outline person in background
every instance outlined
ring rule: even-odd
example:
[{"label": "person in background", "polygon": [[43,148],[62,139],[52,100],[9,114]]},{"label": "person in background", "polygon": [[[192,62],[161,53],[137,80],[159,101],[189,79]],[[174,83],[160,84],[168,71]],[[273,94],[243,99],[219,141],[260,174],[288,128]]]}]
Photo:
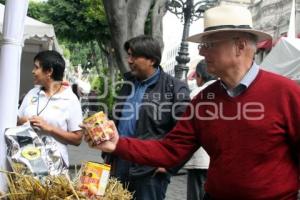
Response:
[{"label": "person in background", "polygon": [[[173,77],[165,73],[160,66],[161,56],[161,49],[158,41],[150,36],[141,35],[125,41],[124,48],[128,55],[127,60],[131,71],[124,74],[124,83],[117,97],[115,105],[112,114],[119,132],[122,136],[130,138],[139,138],[144,140],[148,139],[159,140],[176,125],[176,116],[181,116],[190,100],[188,86],[184,83]],[[134,195],[134,199],[139,200],[164,200],[167,188],[170,181],[170,170],[159,166],[153,167],[139,164],[122,159],[118,156],[112,156],[109,163],[112,165],[112,175],[118,178]]]},{"label": "person in background", "polygon": [[82,132],[79,126],[82,121],[82,113],[80,104],[78,99],[70,87],[63,84],[63,78],[65,67],[65,62],[62,56],[58,52],[49,50],[40,52],[34,57],[34,66],[32,72],[34,80],[35,87],[28,92],[24,98],[18,112],[18,125],[21,125],[28,121],[43,138],[46,138],[47,141],[54,140],[57,145],[66,164],[68,167],[69,163],[67,148],[67,144],[76,145],[80,145],[82,138]]},{"label": "person in background", "polygon": [[207,65],[205,61],[206,60],[202,60],[197,64],[195,72],[195,78],[197,87],[191,91],[190,96],[192,98],[194,97],[201,91],[211,84],[216,81],[216,78],[212,75],[207,72]]},{"label": "person in background", "polygon": [[99,96],[99,91],[98,93],[97,88],[93,88],[88,95],[88,105],[89,111],[92,115],[93,114],[97,112],[99,112],[100,109],[99,108],[98,102]]},{"label": "person in background", "polygon": [[[201,146],[194,154],[189,161],[185,164],[184,168],[187,169],[188,174],[187,177],[187,200],[202,200],[204,196],[205,191],[204,186],[207,176],[207,170],[209,166],[209,157],[205,150]],[[196,66],[195,76],[197,87],[193,89],[190,95],[191,99],[193,98],[200,92],[208,86],[216,81],[214,76],[210,75],[207,71],[207,65],[203,59]]]},{"label": "person in background", "polygon": [[93,147],[139,164],[157,166],[168,168],[177,165],[189,157],[202,145],[210,157],[210,163],[205,186],[205,200],[296,200],[300,184],[299,176],[300,170],[300,88],[295,81],[259,68],[254,61],[257,42],[271,39],[271,35],[252,28],[252,17],[250,12],[246,7],[230,5],[221,5],[207,10],[204,15],[204,31],[188,38],[189,41],[199,43],[199,53],[204,57],[207,64],[207,71],[220,79],[206,88],[194,98],[181,119],[178,120],[176,125],[162,140],[143,140],[135,138],[121,137],[116,133],[111,139],[95,145],[85,133],[85,140]]},{"label": "person in background", "polygon": [[71,87],[73,92],[80,101],[81,96],[78,86],[78,84],[77,83],[73,83]]}]

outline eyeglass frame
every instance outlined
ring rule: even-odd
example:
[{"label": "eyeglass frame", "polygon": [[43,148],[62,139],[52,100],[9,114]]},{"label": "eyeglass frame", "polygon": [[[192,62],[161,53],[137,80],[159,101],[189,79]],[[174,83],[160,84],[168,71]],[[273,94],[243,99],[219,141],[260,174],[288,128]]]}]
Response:
[{"label": "eyeglass frame", "polygon": [[232,37],[234,38],[223,39],[208,41],[202,42],[201,41],[197,47],[199,51],[203,48],[206,49],[212,49],[215,45],[216,44],[220,42],[232,40],[237,40],[241,38],[237,37]]}]

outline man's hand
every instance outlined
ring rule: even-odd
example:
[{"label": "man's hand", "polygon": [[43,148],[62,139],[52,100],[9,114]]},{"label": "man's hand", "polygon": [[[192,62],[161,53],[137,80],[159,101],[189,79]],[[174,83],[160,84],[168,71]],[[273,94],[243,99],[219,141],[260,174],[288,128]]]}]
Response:
[{"label": "man's hand", "polygon": [[113,152],[116,148],[117,144],[119,140],[119,135],[116,129],[114,131],[112,137],[108,140],[99,140],[96,142],[93,140],[91,136],[88,132],[85,126],[86,125],[80,125],[81,129],[82,128],[84,135],[84,139],[89,145],[92,148],[98,149],[104,152],[109,153]]},{"label": "man's hand", "polygon": [[155,176],[158,174],[163,173],[167,173],[167,170],[165,168],[159,167],[155,170],[155,171],[152,176],[154,177]]}]

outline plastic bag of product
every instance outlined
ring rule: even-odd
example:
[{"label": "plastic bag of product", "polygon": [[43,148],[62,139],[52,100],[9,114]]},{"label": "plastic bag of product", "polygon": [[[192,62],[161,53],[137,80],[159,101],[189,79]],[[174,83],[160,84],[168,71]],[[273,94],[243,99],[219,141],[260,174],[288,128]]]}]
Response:
[{"label": "plastic bag of product", "polygon": [[7,146],[7,158],[13,171],[19,173],[19,174],[32,175],[37,177],[41,177],[49,175],[56,175],[67,172],[67,168],[57,147],[55,142],[50,139],[45,139],[48,137],[45,137],[42,140],[30,125],[29,123],[24,124],[24,125],[6,129],[5,133],[5,137]]}]

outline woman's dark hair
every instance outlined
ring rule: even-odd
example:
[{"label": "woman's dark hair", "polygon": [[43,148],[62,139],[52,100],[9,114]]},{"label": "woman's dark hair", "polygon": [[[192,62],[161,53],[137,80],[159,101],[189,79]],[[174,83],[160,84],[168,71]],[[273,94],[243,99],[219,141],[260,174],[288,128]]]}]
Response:
[{"label": "woman's dark hair", "polygon": [[159,42],[157,40],[150,36],[145,35],[142,35],[135,37],[125,42],[124,47],[124,48],[127,53],[129,49],[131,50],[132,54],[132,56],[137,57],[143,57],[149,59],[153,59],[154,61],[154,67],[158,67],[160,65],[161,59],[161,50]]},{"label": "woman's dark hair", "polygon": [[78,84],[74,83],[73,85],[72,83],[72,89],[73,93],[77,96],[78,99],[80,99],[80,96],[78,92],[79,92],[78,89],[79,91]]},{"label": "woman's dark hair", "polygon": [[44,72],[53,69],[53,74],[52,72],[51,78],[56,81],[60,81],[63,80],[64,73],[65,67],[65,62],[62,56],[57,52],[53,50],[45,50],[47,51],[42,51],[37,54],[34,58],[34,61],[39,61],[39,63],[41,67]]}]

